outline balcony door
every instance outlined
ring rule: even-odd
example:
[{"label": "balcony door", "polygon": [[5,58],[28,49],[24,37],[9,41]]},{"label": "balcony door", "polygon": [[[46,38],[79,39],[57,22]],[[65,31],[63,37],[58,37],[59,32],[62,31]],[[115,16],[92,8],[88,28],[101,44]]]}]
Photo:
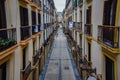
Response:
[{"label": "balcony door", "polygon": [[86,24],[91,24],[91,8],[92,10],[91,6],[89,7],[88,8],[86,12]]},{"label": "balcony door", "polygon": [[21,26],[28,26],[28,9],[21,6],[20,7],[20,18]]},{"label": "balcony door", "polygon": [[106,79],[104,80],[115,80],[114,75],[114,62],[110,59],[107,57],[105,57],[105,75]]},{"label": "balcony door", "polygon": [[103,25],[110,25],[114,26],[115,24],[116,12],[117,4],[117,0],[105,0],[104,3],[104,10],[103,21]]},{"label": "balcony door", "polygon": [[[6,18],[5,5],[5,0],[0,0],[0,29],[5,28],[6,28]],[[0,31],[0,37],[5,38],[3,39],[7,39],[7,32],[5,31]]]},{"label": "balcony door", "polygon": [[[103,21],[103,25],[106,25],[115,26],[116,12],[117,4],[117,0],[105,0],[104,3],[104,10]],[[110,46],[112,46],[114,41],[114,37],[115,33],[114,35],[114,29],[107,29],[107,28],[103,30],[103,39],[104,43]],[[109,36],[108,34],[109,32]]]},{"label": "balcony door", "polygon": [[6,18],[5,5],[5,0],[0,0],[0,30],[2,28],[6,28]]}]

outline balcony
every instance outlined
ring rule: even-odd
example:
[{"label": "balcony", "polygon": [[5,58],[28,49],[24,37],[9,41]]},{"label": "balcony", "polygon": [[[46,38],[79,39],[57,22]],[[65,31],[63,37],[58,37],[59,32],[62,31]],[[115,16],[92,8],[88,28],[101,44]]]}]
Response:
[{"label": "balcony", "polygon": [[30,61],[29,63],[22,71],[21,69],[22,76],[22,80],[27,80],[27,79],[29,76],[32,70],[31,63]]},{"label": "balcony", "polygon": [[39,32],[39,28],[38,25],[34,25],[33,27],[32,25],[32,35],[37,34]]},{"label": "balcony", "polygon": [[36,49],[33,57],[33,65],[35,65],[38,61],[39,55],[39,51],[37,50]]},{"label": "balcony", "polygon": [[3,28],[5,29],[0,29],[0,52],[1,52],[15,45],[16,43],[17,45],[16,36],[16,28]]},{"label": "balcony", "polygon": [[21,29],[21,40],[26,40],[27,39],[31,36],[30,31],[30,26],[22,26]]},{"label": "balcony", "polygon": [[73,25],[75,28],[76,29],[82,31],[82,22],[75,22]]},{"label": "balcony", "polygon": [[89,36],[92,36],[92,24],[85,24],[85,34]]},{"label": "balcony", "polygon": [[118,32],[120,31],[120,27],[116,26],[111,26],[103,25],[99,25],[98,28],[98,40],[108,46],[114,48],[119,48],[119,40],[118,42],[119,39],[118,33],[119,34]]}]

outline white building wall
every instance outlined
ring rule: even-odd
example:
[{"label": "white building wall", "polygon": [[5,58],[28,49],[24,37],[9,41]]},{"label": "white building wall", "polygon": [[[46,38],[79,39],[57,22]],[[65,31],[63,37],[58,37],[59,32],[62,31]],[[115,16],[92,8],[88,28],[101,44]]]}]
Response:
[{"label": "white building wall", "polygon": [[85,39],[84,30],[85,18],[85,12],[86,14],[85,9],[85,4],[86,6],[85,1],[86,0],[83,0],[83,1],[82,14],[83,14],[82,17],[82,33],[83,31],[82,38],[82,42],[83,46],[82,44],[82,49],[83,55],[82,53],[83,57],[85,53]]},{"label": "white building wall", "polygon": [[38,26],[38,10],[36,8],[36,23]]},{"label": "white building wall", "polygon": [[[102,0],[94,0],[92,3],[92,22],[93,26],[92,30],[93,34],[92,36],[96,38],[97,38],[98,29],[98,25],[102,24],[102,17],[101,17],[103,14],[102,15],[103,11],[103,5],[101,4],[103,4]],[[102,67],[101,69],[102,65],[102,59],[101,61],[102,57],[102,50],[100,46],[99,44],[98,46],[98,43],[94,41],[92,41],[91,50],[92,57],[93,67],[96,67],[97,69],[97,73],[100,73],[98,74],[102,73]]]},{"label": "white building wall", "polygon": [[[28,50],[27,55],[28,53],[28,61],[34,62],[33,61],[33,42],[34,41],[30,40],[28,45],[28,49],[26,50]],[[32,64],[33,64],[33,63],[32,62]]]},{"label": "white building wall", "polygon": [[78,5],[77,10],[77,22],[80,22],[80,7]]},{"label": "white building wall", "polygon": [[[8,8],[10,12],[10,15],[8,15],[12,17],[10,17],[10,21],[8,22],[12,22],[6,25],[10,26],[13,25],[11,26],[16,27],[17,37],[16,35],[18,43],[21,39],[20,32],[20,16],[19,12],[20,14],[19,9],[18,1],[16,0],[6,0],[10,3],[8,3],[9,7]],[[14,5],[14,6],[13,7],[13,5]]]},{"label": "white building wall", "polygon": [[21,51],[21,47],[18,47],[14,53],[14,68],[13,66],[14,70],[14,73],[13,71],[14,74],[12,75],[14,75],[13,79],[14,77],[14,80],[20,80],[20,76],[21,64],[22,66],[21,62],[22,52]]},{"label": "white building wall", "polygon": [[[20,21],[19,12],[19,8],[18,1],[16,0],[7,0],[6,7],[7,11],[8,9],[7,13],[8,11],[7,15],[8,19],[7,17],[7,26],[9,27],[14,26],[12,27],[16,27],[16,33],[17,31],[16,35],[17,34],[16,38],[17,36],[17,41],[18,43],[21,39],[20,34]],[[21,64],[20,63],[21,59],[20,55],[21,57],[21,47],[18,47],[13,54],[12,60],[13,60],[12,64],[13,62],[13,76],[11,77],[10,75],[11,79],[10,80],[14,79],[15,80],[20,80],[20,70]]]}]

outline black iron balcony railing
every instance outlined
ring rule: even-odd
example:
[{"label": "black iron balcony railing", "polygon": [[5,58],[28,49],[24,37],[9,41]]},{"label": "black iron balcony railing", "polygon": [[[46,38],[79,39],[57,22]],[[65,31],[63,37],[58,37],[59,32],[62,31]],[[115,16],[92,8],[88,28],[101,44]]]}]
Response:
[{"label": "black iron balcony railing", "polygon": [[118,48],[119,46],[119,39],[118,41],[119,38],[118,33],[119,35],[120,27],[112,26],[99,25],[98,28],[98,40],[109,46],[113,48]]},{"label": "black iron balcony railing", "polygon": [[27,80],[27,79],[31,72],[32,71],[31,62],[29,62],[29,64],[22,70],[21,70],[23,78],[22,76],[22,80]]},{"label": "black iron balcony railing", "polygon": [[39,52],[40,54],[39,50],[35,50],[35,52],[33,58],[33,64],[35,65],[37,63],[39,56]]},{"label": "black iron balcony railing", "polygon": [[78,29],[82,31],[82,22],[74,22],[73,24],[73,28],[74,26],[77,30]]},{"label": "black iron balcony railing", "polygon": [[33,25],[32,28],[32,35],[37,34],[39,31],[38,25]]},{"label": "black iron balcony railing", "polygon": [[82,55],[82,48],[81,47],[83,46],[77,46],[77,52]]},{"label": "black iron balcony railing", "polygon": [[16,35],[17,37],[16,32],[16,28],[3,28],[5,29],[0,29],[0,52],[5,50],[11,47],[17,43],[17,40],[16,42],[17,38]]},{"label": "black iron balcony railing", "polygon": [[84,27],[85,34],[89,35],[87,36],[92,36],[92,24],[85,24],[85,29]]},{"label": "black iron balcony railing", "polygon": [[31,32],[30,28],[32,27],[28,26],[22,26],[21,29],[21,40],[24,40],[30,37],[31,35],[30,30]]}]

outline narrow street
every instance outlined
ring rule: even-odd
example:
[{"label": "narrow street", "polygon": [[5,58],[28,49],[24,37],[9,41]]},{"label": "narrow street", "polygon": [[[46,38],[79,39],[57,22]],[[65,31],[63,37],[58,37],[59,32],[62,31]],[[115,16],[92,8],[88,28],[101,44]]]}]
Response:
[{"label": "narrow street", "polygon": [[71,54],[69,46],[68,46],[66,38],[64,34],[63,35],[63,30],[59,28],[57,34],[55,35],[53,44],[49,53],[48,56],[44,69],[44,70],[40,76],[39,80],[81,80],[78,73],[76,66],[75,66],[73,58]]},{"label": "narrow street", "polygon": [[120,80],[120,22],[120,0],[0,0],[0,80]]}]

